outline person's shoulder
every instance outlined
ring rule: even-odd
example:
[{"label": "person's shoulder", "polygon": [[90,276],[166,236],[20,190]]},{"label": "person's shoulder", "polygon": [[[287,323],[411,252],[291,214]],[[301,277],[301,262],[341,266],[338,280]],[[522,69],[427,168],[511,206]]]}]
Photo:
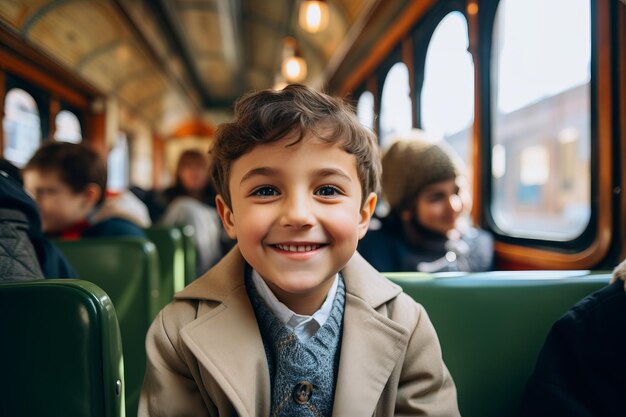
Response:
[{"label": "person's shoulder", "polygon": [[415,328],[424,310],[422,306],[405,293],[401,286],[391,281],[360,256],[356,256],[342,271],[346,285],[347,292],[356,297],[361,299],[380,314],[408,329]]},{"label": "person's shoulder", "polygon": [[146,232],[129,220],[117,217],[111,217],[103,220],[90,226],[82,235],[81,237],[87,238],[98,237],[136,237],[147,238]]},{"label": "person's shoulder", "polygon": [[176,332],[197,318],[198,305],[201,301],[192,299],[174,299],[161,310],[160,315],[164,327],[168,333],[176,331]]},{"label": "person's shoulder", "polygon": [[600,320],[614,320],[618,318],[613,315],[620,316],[626,323],[626,294],[620,281],[599,289],[585,297],[573,306],[563,318],[567,320],[577,321],[589,319]]},{"label": "person's shoulder", "polygon": [[478,227],[473,226],[469,226],[463,230],[461,236],[463,240],[467,241],[484,243],[493,241],[493,237],[491,233],[485,230]]}]

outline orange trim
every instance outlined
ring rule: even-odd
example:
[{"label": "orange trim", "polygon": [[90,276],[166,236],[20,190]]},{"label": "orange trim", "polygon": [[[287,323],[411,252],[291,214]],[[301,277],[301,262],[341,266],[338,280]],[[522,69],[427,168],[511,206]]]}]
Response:
[{"label": "orange trim", "polygon": [[215,131],[213,126],[204,122],[200,120],[190,120],[179,125],[175,128],[170,137],[175,138],[184,138],[192,136],[213,138]]},{"label": "orange trim", "polygon": [[57,97],[54,96],[50,98],[49,105],[48,136],[49,134],[49,138],[54,138],[56,130],[56,118],[60,110],[60,103]]},{"label": "orange trim", "polygon": [[416,99],[414,99],[415,92],[414,73],[415,73],[414,68],[413,42],[411,38],[405,38],[402,42],[402,57],[403,61],[407,67],[409,75],[409,84],[410,96],[412,107],[412,127],[415,127],[417,125],[416,104]]},{"label": "orange trim", "polygon": [[[620,139],[621,148],[622,152],[619,159],[622,164],[626,163],[626,105],[623,98],[626,97],[626,53],[619,54],[619,80],[620,90],[619,97],[623,97],[618,103],[620,110],[620,124],[622,136]],[[621,222],[620,226],[619,241],[622,246],[621,248],[620,259],[626,258],[626,169],[622,169],[621,188],[620,220]],[[624,51],[626,47],[626,3],[622,2],[617,5],[619,9],[617,19],[618,35],[616,47],[618,51]]]},{"label": "orange trim", "polygon": [[469,47],[474,63],[474,118],[472,128],[471,157],[471,162],[473,165],[472,181],[471,185],[472,191],[472,202],[471,217],[474,224],[480,226],[482,222],[481,215],[483,211],[482,173],[481,167],[483,166],[484,160],[481,154],[481,130],[483,110],[481,106],[482,96],[483,92],[480,88],[480,80],[482,65],[478,58],[479,32],[479,22],[478,13],[467,15]]},{"label": "orange trim", "polygon": [[598,84],[597,133],[598,159],[603,162],[598,165],[598,198],[599,210],[597,218],[597,234],[591,245],[578,253],[572,254],[564,254],[557,252],[537,249],[500,242],[495,243],[496,254],[498,258],[506,262],[519,263],[523,259],[530,268],[561,269],[591,269],[606,257],[611,243],[613,218],[612,201],[613,192],[612,169],[612,115],[613,85],[611,77],[611,37],[610,0],[598,0],[598,32],[597,36],[598,64]]},{"label": "orange trim", "polygon": [[[374,45],[371,49],[366,59],[356,65],[350,76],[343,82],[340,91],[340,95],[344,95],[354,90],[369,74],[373,72],[388,55],[391,51],[409,32],[415,24],[435,2],[435,0],[426,0],[422,1],[411,1],[400,14],[398,18],[389,24],[390,27]],[[380,14],[376,9],[372,14],[372,21]],[[380,7],[384,7],[389,3],[381,0]]]},{"label": "orange trim", "polygon": [[[4,120],[4,100],[6,95],[5,86],[5,78],[6,80],[5,72],[0,69],[0,120]],[[3,153],[4,149],[4,129],[0,127],[0,157],[4,157]]]},{"label": "orange trim", "polygon": [[99,153],[106,159],[108,152],[106,141],[106,112],[103,111],[99,113],[91,113],[85,115],[85,140],[87,144]]},{"label": "orange trim", "polygon": [[62,100],[76,107],[87,108],[91,99],[103,96],[100,92],[82,79],[61,66],[0,25],[0,69],[18,76],[57,96]]},{"label": "orange trim", "polygon": [[158,136],[159,135],[154,134],[152,138],[152,148],[153,152],[152,157],[152,173],[153,189],[160,189],[162,185],[162,173],[164,169],[165,143],[163,139]]}]

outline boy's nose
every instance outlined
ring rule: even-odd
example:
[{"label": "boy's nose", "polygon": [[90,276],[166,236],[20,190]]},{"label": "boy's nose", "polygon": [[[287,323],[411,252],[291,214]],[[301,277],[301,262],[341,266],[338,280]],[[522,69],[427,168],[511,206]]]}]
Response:
[{"label": "boy's nose", "polygon": [[458,195],[454,194],[450,196],[449,201],[450,208],[455,212],[460,212],[462,209],[463,204],[462,201],[461,197]]},{"label": "boy's nose", "polygon": [[312,225],[314,221],[309,200],[301,196],[292,196],[294,197],[287,198],[284,203],[281,218],[281,226],[300,228]]}]

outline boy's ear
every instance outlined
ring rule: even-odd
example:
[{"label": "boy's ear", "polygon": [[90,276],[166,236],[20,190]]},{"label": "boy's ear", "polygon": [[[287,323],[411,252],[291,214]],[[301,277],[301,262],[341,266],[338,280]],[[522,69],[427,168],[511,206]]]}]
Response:
[{"label": "boy's ear", "polygon": [[376,206],[377,200],[376,194],[372,192],[367,198],[363,204],[360,212],[360,216],[358,228],[359,234],[359,239],[363,238],[367,231],[369,226],[370,220],[374,212]]},{"label": "boy's ear", "polygon": [[98,202],[103,192],[100,187],[95,183],[88,183],[82,193],[85,197],[87,201],[90,205],[95,206]]},{"label": "boy's ear", "polygon": [[234,215],[231,209],[230,209],[221,195],[216,195],[216,206],[218,214],[222,222],[224,228],[228,235],[232,239],[236,239],[237,235],[235,226]]}]

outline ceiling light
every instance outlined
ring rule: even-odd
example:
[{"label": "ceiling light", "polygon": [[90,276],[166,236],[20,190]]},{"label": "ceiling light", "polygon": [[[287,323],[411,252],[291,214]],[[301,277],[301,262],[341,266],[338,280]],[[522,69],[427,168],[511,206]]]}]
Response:
[{"label": "ceiling light", "polygon": [[328,25],[329,19],[329,8],[327,2],[320,0],[304,0],[300,2],[299,17],[299,23],[302,28],[308,32],[315,33],[325,30]]},{"label": "ceiling light", "polygon": [[297,45],[296,40],[292,37],[288,37],[284,39],[283,59],[281,69],[281,73],[284,79],[288,83],[298,83],[304,81],[307,75],[307,65]]},{"label": "ceiling light", "polygon": [[291,83],[301,82],[306,78],[307,72],[307,65],[305,61],[302,57],[294,55],[285,59],[282,64],[282,74],[285,80]]}]

